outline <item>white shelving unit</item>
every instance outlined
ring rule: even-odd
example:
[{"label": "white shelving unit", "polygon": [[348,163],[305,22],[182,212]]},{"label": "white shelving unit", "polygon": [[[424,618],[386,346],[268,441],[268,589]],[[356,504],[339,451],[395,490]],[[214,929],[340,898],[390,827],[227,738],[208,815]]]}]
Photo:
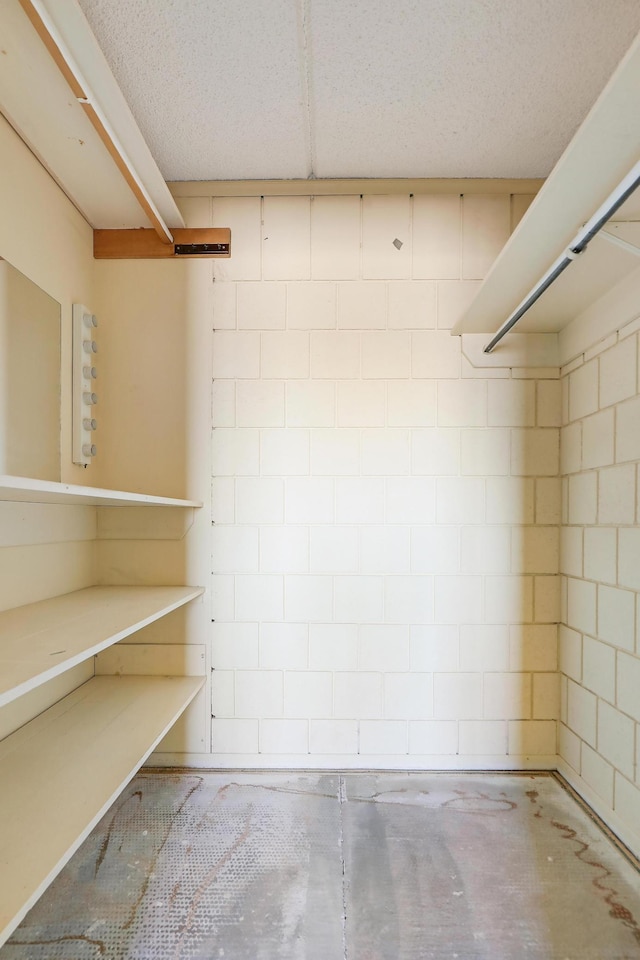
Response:
[{"label": "white shelving unit", "polygon": [[[0,742],[0,946],[11,935],[29,910],[204,685],[206,677],[200,676],[95,676]],[[10,704],[41,685],[202,595],[205,588],[189,586],[95,586],[0,612],[0,707]],[[202,505],[196,501],[160,497],[0,475],[0,500],[6,501],[108,507],[145,506],[195,509]]]},{"label": "white shelving unit", "polygon": [[[492,334],[510,315],[537,284],[545,272],[563,252],[581,228],[629,173],[640,158],[640,126],[636,123],[640,82],[640,38],[636,38],[495,262],[473,301],[453,329],[454,334]],[[519,333],[558,333],[612,287],[638,272],[640,262],[634,253],[596,237],[589,247],[544,294],[522,319],[516,328]],[[640,216],[640,191],[636,191],[604,229],[622,239],[637,245]],[[566,363],[572,356],[561,356],[560,363]]]}]

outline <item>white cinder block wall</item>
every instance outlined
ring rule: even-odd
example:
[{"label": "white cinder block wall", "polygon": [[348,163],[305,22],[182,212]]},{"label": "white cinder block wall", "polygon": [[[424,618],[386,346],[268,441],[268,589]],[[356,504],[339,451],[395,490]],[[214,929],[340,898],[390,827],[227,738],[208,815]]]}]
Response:
[{"label": "white cinder block wall", "polygon": [[562,443],[563,501],[562,552],[563,596],[560,632],[562,698],[559,746],[563,771],[631,846],[640,850],[640,642],[638,634],[638,592],[640,588],[640,540],[637,475],[640,458],[640,402],[638,378],[638,321],[634,322],[580,356],[563,370],[563,416]]},{"label": "white cinder block wall", "polygon": [[489,767],[555,766],[558,701],[557,650],[560,396],[556,371],[545,371],[473,370],[449,331],[510,233],[512,210],[526,206],[521,197],[465,195],[213,198],[213,223],[232,227],[233,258],[214,264],[212,556],[214,586],[212,751],[222,766]]}]

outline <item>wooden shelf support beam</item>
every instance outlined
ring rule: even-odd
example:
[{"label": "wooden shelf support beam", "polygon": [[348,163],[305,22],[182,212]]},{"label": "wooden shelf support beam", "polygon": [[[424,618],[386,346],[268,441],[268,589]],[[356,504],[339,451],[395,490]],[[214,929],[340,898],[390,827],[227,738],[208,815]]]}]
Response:
[{"label": "wooden shelf support beam", "polygon": [[168,244],[161,241],[153,229],[94,229],[94,259],[143,259],[172,258],[177,259],[194,258],[201,259],[206,258],[223,259],[231,257],[231,232],[229,228],[173,228],[173,244]]}]

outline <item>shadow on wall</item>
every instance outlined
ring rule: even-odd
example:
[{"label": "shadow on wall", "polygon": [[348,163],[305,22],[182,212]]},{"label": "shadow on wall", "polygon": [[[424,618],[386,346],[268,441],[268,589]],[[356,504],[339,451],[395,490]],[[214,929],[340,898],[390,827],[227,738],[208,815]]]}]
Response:
[{"label": "shadow on wall", "polygon": [[519,697],[522,715],[531,722],[514,726],[509,737],[510,751],[524,756],[538,754],[555,755],[557,751],[556,722],[559,718],[558,623],[560,612],[559,541],[560,505],[559,446],[560,399],[557,380],[537,380],[536,385],[536,403],[535,426],[511,429],[511,473],[521,478],[522,518],[511,527],[511,573],[517,576],[521,615],[511,621],[510,634],[509,667],[513,677],[514,710]]},{"label": "shadow on wall", "polygon": [[[156,508],[101,508],[98,513],[97,570],[99,584],[186,584],[207,586],[207,554],[210,517],[210,308],[211,262],[100,261],[95,263],[96,309],[100,323],[101,416],[99,426],[98,482],[105,487],[201,501],[205,506],[195,510]],[[173,674],[203,672],[207,663],[182,645],[196,645],[203,655],[210,621],[208,594],[127,639],[128,646],[141,645],[140,651],[130,650],[120,667],[126,672]],[[162,744],[164,751],[201,753],[208,749],[208,693],[204,690]]]},{"label": "shadow on wall", "polygon": [[5,260],[0,259],[0,473],[54,481],[60,480],[60,393],[61,349],[60,304]]}]

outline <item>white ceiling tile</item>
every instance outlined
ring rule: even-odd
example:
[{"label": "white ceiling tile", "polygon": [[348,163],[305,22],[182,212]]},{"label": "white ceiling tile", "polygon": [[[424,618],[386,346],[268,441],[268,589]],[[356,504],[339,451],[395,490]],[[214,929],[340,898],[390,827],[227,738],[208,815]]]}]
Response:
[{"label": "white ceiling tile", "polygon": [[547,176],[640,28],[640,4],[635,0],[431,0],[246,0],[222,4],[221,0],[79,0],[162,171],[168,180],[405,177],[536,177]]},{"label": "white ceiling tile", "polygon": [[304,73],[300,62],[301,31],[295,3],[290,0],[245,0],[241,3],[207,0],[82,0],[81,4],[159,166],[167,180],[279,178],[305,178],[309,173],[308,127],[304,91]]},{"label": "white ceiling tile", "polygon": [[549,172],[640,27],[640,5],[634,0],[562,0],[508,0],[402,0],[393,4],[382,0],[311,0],[313,120],[316,150],[314,173],[320,177],[538,177]]}]

